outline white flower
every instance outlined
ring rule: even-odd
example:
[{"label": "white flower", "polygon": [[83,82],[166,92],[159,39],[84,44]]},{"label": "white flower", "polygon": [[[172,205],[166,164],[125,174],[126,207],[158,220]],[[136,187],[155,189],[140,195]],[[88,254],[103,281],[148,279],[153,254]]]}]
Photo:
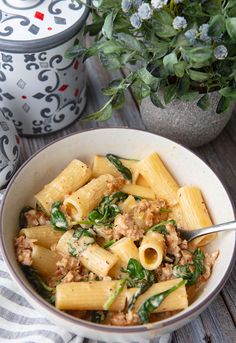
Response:
[{"label": "white flower", "polygon": [[217,46],[214,50],[214,55],[216,59],[221,60],[225,59],[228,55],[228,51],[226,47],[224,45],[221,45]]},{"label": "white flower", "polygon": [[139,17],[143,20],[147,20],[151,18],[152,12],[152,10],[149,4],[147,3],[143,3],[138,9],[138,13]]},{"label": "white flower", "polygon": [[208,36],[208,34],[209,24],[203,24],[199,27],[200,39],[205,42],[206,42],[212,39]]},{"label": "white flower", "polygon": [[130,20],[131,25],[135,28],[138,29],[141,27],[142,23],[142,22],[138,14],[139,13],[135,13],[131,15]]},{"label": "white flower", "polygon": [[197,30],[195,29],[189,29],[191,30],[187,30],[184,34],[185,36],[188,40],[191,45],[194,45],[196,42],[196,38]]},{"label": "white flower", "polygon": [[168,2],[168,0],[151,0],[151,4],[154,9],[162,9],[164,5],[166,5]]},{"label": "white flower", "polygon": [[175,18],[172,23],[173,28],[176,30],[178,30],[183,29],[187,27],[187,22],[185,18],[180,16],[179,16],[175,17]]},{"label": "white flower", "polygon": [[121,5],[122,11],[126,13],[130,10],[132,5],[132,1],[130,0],[122,0]]}]

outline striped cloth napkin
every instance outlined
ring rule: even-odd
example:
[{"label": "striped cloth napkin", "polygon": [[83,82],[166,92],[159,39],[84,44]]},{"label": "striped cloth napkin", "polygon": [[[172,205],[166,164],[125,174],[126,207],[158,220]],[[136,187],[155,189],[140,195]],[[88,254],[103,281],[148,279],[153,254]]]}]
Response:
[{"label": "striped cloth napkin", "polygon": [[[76,335],[69,332],[64,328],[56,326],[43,317],[38,311],[34,309],[26,299],[22,296],[19,288],[11,278],[6,266],[0,253],[0,343],[10,342],[15,343],[106,343],[81,338]],[[159,338],[152,339],[149,343],[170,343],[171,339],[170,335],[166,335]],[[2,195],[0,191],[0,203],[1,201]]]}]

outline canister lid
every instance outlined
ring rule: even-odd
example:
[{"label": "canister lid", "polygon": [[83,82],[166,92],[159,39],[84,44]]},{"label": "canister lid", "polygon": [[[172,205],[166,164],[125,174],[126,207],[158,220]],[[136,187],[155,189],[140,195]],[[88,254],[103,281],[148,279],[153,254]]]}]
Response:
[{"label": "canister lid", "polygon": [[65,42],[74,36],[81,28],[84,24],[88,14],[88,8],[80,2],[75,0],[0,0],[0,51],[17,52],[15,53],[26,52],[36,52],[55,47]]}]

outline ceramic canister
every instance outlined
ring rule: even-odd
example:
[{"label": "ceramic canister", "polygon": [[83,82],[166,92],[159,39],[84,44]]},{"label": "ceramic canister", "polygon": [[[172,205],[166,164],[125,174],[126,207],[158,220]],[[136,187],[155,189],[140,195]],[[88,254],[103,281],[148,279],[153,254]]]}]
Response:
[{"label": "ceramic canister", "polygon": [[19,162],[20,152],[19,137],[17,133],[13,123],[9,117],[7,113],[3,113],[0,109],[0,189],[6,185],[15,171],[17,167]]},{"label": "ceramic canister", "polygon": [[85,93],[86,88],[85,67],[79,58],[69,59],[65,57],[65,52],[72,46],[78,43],[82,38],[81,30],[86,20],[89,10],[79,2],[70,0],[0,0],[0,108],[11,116],[20,135],[36,135],[49,133],[63,128],[71,123],[80,116],[86,102]]}]

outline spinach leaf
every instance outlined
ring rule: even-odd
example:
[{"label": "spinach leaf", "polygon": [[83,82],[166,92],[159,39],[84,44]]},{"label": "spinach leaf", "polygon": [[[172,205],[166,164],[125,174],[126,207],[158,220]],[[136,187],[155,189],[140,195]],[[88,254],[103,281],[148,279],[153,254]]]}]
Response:
[{"label": "spinach leaf", "polygon": [[51,304],[55,304],[55,296],[56,288],[52,288],[47,285],[37,273],[33,268],[28,266],[22,265],[22,269],[30,283],[32,284],[37,293],[38,293],[46,300]]},{"label": "spinach leaf", "polygon": [[105,315],[104,311],[92,311],[91,316],[91,321],[95,323],[100,323],[105,319]]},{"label": "spinach leaf", "polygon": [[199,277],[199,276],[203,274],[205,270],[204,262],[205,258],[205,256],[202,251],[199,248],[194,251],[193,258],[193,264],[178,265],[174,266],[173,271],[174,276],[177,277],[184,278],[182,279],[187,280],[187,285],[192,285],[196,283]]},{"label": "spinach leaf", "polygon": [[149,231],[154,231],[164,235],[168,234],[168,232],[166,228],[167,223],[168,224],[171,224],[176,226],[176,221],[174,220],[167,220],[155,225],[148,230]]},{"label": "spinach leaf", "polygon": [[54,203],[51,208],[51,223],[56,231],[66,231],[68,228],[68,223],[64,214],[60,209],[61,202],[59,201],[58,201]]},{"label": "spinach leaf", "polygon": [[120,157],[117,156],[112,154],[107,154],[106,156],[107,158],[116,168],[124,177],[126,179],[130,181],[132,181],[132,174],[130,170],[131,169],[129,169],[123,165],[121,161],[120,162]]},{"label": "spinach leaf", "polygon": [[90,237],[94,238],[93,237],[92,233],[87,230],[88,229],[79,228],[77,227],[74,232],[73,235],[73,239],[74,237],[77,241],[78,240],[82,237]]},{"label": "spinach leaf", "polygon": [[130,278],[134,279],[141,280],[145,278],[145,270],[139,261],[133,258],[130,258],[128,262],[127,269],[127,273],[128,273]]},{"label": "spinach leaf", "polygon": [[124,288],[126,283],[126,278],[124,278],[119,281],[118,281],[114,292],[108,299],[103,306],[103,309],[107,311],[111,306],[118,296],[120,295]]},{"label": "spinach leaf", "polygon": [[106,242],[105,242],[102,247],[105,249],[106,249],[113,245],[116,241],[117,240],[110,240]]},{"label": "spinach leaf", "polygon": [[117,204],[121,201],[125,200],[128,196],[129,195],[123,192],[116,192],[112,194],[112,195],[104,197],[98,207],[91,211],[88,216],[89,222],[90,222],[94,225],[103,225],[107,226],[111,225],[115,218],[121,211]]},{"label": "spinach leaf", "polygon": [[28,227],[27,226],[27,219],[26,221],[25,213],[33,209],[33,208],[29,206],[25,206],[27,207],[22,208],[19,215],[19,227],[20,229]]},{"label": "spinach leaf", "polygon": [[75,247],[69,242],[67,242],[68,247],[68,251],[71,256],[76,257],[77,257],[77,251]]},{"label": "spinach leaf", "polygon": [[138,313],[141,323],[148,323],[149,321],[149,316],[154,310],[158,308],[165,298],[170,294],[175,291],[182,286],[186,284],[186,282],[187,281],[183,280],[179,282],[179,283],[167,290],[158,294],[156,294],[147,299],[141,306],[138,311]]},{"label": "spinach leaf", "polygon": [[128,263],[127,268],[128,269],[124,270],[129,276],[127,279],[127,283],[129,287],[138,287],[138,289],[133,296],[129,299],[128,306],[128,310],[131,310],[138,297],[146,291],[155,281],[155,277],[153,272],[148,270],[144,269],[140,263],[140,262],[135,259],[131,258]]}]

